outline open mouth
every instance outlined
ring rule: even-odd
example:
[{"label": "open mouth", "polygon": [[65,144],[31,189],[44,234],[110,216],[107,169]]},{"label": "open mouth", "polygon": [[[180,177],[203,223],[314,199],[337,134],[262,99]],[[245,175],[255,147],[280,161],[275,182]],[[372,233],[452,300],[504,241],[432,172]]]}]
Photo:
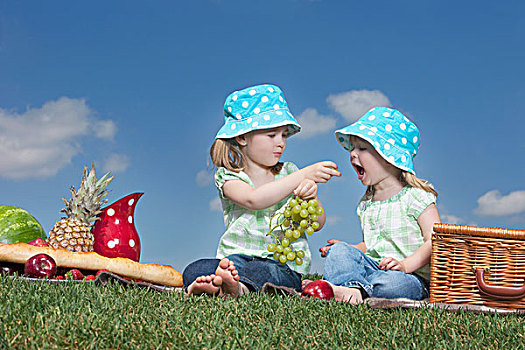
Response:
[{"label": "open mouth", "polygon": [[358,175],[358,178],[361,179],[363,178],[365,171],[363,167],[357,164],[353,163],[352,164],[356,171]]}]

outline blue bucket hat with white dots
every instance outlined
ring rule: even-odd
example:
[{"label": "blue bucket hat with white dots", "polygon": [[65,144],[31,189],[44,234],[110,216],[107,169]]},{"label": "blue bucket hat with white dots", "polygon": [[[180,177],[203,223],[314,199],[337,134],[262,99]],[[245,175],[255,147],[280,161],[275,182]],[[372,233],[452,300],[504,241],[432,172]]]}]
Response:
[{"label": "blue bucket hat with white dots", "polygon": [[280,88],[274,85],[266,84],[249,87],[232,93],[227,98],[224,107],[224,115],[225,123],[217,133],[216,139],[228,139],[256,130],[273,128],[288,125],[288,137],[300,131],[300,125],[292,115],[284,98],[283,93]]},{"label": "blue bucket hat with white dots", "polygon": [[350,141],[350,135],[356,136],[368,141],[383,158],[391,164],[402,170],[407,171],[415,175],[413,160],[420,146],[420,134],[416,125],[400,112],[394,109],[385,107],[375,107],[370,110],[357,121],[350,125],[335,132],[337,140],[346,150],[350,151],[353,147]]}]

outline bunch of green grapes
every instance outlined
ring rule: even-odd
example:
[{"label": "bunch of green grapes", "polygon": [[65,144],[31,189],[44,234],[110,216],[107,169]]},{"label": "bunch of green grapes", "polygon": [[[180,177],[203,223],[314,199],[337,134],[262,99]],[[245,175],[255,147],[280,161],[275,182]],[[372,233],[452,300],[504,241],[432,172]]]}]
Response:
[{"label": "bunch of green grapes", "polygon": [[[298,265],[302,265],[305,252],[301,250],[294,250],[292,244],[298,239],[305,234],[311,235],[319,228],[318,217],[324,213],[323,208],[319,206],[319,202],[315,199],[309,200],[303,200],[297,196],[293,196],[286,205],[283,210],[278,211],[270,221],[270,229],[267,235],[273,236],[273,242],[267,245],[267,250],[273,254],[273,258],[283,264],[289,261],[293,261]],[[276,228],[280,228],[281,233],[277,234],[273,233]]]}]

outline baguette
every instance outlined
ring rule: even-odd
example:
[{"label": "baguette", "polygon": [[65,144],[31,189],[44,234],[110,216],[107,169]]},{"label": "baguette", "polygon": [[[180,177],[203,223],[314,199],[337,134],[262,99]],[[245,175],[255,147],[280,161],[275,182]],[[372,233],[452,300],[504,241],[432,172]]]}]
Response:
[{"label": "baguette", "polygon": [[72,252],[62,249],[55,249],[51,247],[40,247],[31,245],[24,243],[18,243],[8,244],[0,243],[0,261],[23,264],[31,257],[37,254],[42,253],[51,256],[59,267],[76,268],[90,270],[99,270],[104,269],[121,276],[145,281],[157,284],[166,285],[176,287],[182,287],[182,275],[172,267],[168,265],[148,264],[142,264],[126,258],[110,258],[102,256],[94,252]]}]

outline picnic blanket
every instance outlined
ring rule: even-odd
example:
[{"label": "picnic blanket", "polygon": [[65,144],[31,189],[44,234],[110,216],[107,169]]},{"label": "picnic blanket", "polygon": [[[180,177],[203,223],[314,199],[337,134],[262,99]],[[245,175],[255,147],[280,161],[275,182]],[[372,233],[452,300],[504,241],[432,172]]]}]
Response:
[{"label": "picnic blanket", "polygon": [[[428,299],[420,300],[413,300],[404,298],[392,299],[388,299],[372,297],[365,299],[364,303],[373,309],[391,309],[395,308],[412,309],[442,309],[448,311],[457,312],[464,311],[476,313],[483,313],[507,315],[512,314],[525,315],[525,310],[506,309],[490,307],[482,305],[460,304],[434,303],[430,303]],[[261,290],[264,293],[290,295],[299,295],[301,294],[291,288],[276,286],[270,283],[266,283]]]},{"label": "picnic blanket", "polygon": [[392,308],[415,309],[442,309],[453,312],[466,311],[476,313],[494,313],[503,315],[510,314],[514,314],[525,315],[525,310],[506,309],[490,307],[482,305],[462,304],[434,303],[430,303],[428,299],[422,300],[412,300],[403,298],[395,299],[372,298],[368,298],[364,301],[373,309],[388,309]]}]

